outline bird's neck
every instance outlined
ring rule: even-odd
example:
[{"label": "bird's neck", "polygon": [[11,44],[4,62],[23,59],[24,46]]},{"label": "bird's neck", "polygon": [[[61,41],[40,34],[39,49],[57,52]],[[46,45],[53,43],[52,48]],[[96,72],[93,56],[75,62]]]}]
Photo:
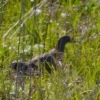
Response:
[{"label": "bird's neck", "polygon": [[56,46],[56,50],[59,52],[64,52],[65,45],[64,44],[62,45],[58,45]]}]

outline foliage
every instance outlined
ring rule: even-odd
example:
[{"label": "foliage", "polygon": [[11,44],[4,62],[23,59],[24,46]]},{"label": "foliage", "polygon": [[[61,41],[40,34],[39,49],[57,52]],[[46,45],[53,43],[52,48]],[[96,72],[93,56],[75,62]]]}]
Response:
[{"label": "foliage", "polygon": [[[100,41],[100,32],[99,34],[100,28],[100,4],[99,0],[60,0],[49,0],[51,1],[45,0],[2,0],[0,3],[0,67],[1,71],[0,76],[0,98],[1,100],[5,99],[9,100],[18,99],[18,100],[23,99],[28,100],[26,99],[33,100],[72,100],[99,100],[100,98]],[[71,44],[67,44],[64,54],[64,68],[56,71],[50,75],[47,73],[40,77],[35,76],[33,77],[28,77],[24,75],[22,79],[18,78],[17,80],[15,72],[10,68],[11,62],[16,61],[27,61],[33,57],[40,54],[48,51],[55,46],[56,42],[58,38],[66,34],[75,38],[76,42]]]}]

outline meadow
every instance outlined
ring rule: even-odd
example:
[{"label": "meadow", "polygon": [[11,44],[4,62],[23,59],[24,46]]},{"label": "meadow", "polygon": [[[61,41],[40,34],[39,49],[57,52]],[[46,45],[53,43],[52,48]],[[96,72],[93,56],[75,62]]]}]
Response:
[{"label": "meadow", "polygon": [[[0,76],[0,100],[58,100],[100,100],[100,1],[98,0],[1,0],[0,3],[0,71],[1,69]],[[66,44],[66,47],[64,51],[64,58],[63,63],[65,68],[61,70],[55,70],[51,75],[46,72],[42,77],[35,76],[31,77],[25,76],[21,79],[17,79],[17,74],[11,67],[11,63],[15,61],[21,61],[25,62],[40,54],[48,51],[55,47],[58,39],[64,35],[68,35],[74,38],[76,42]]]}]

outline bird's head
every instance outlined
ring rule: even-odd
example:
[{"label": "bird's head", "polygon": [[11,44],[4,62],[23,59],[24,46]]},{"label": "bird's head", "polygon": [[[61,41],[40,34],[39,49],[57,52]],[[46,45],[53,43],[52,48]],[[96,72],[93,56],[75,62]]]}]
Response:
[{"label": "bird's head", "polygon": [[69,36],[61,36],[63,37],[59,38],[58,43],[57,41],[56,49],[61,52],[64,52],[64,48],[66,43],[70,42],[74,42],[74,39]]}]

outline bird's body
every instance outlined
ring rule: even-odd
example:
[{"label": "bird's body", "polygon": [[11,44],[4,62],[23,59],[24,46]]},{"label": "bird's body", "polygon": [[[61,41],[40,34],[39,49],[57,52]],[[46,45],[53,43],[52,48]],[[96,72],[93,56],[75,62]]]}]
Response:
[{"label": "bird's body", "polygon": [[[59,52],[55,49],[50,50],[49,52],[42,54],[38,56],[37,56],[31,60],[26,63],[29,65],[35,64],[37,66],[40,66],[41,69],[42,66],[45,67],[46,70],[50,73],[51,73],[51,69],[50,66],[54,66],[55,70],[56,68],[57,62],[58,60],[61,61],[63,57],[61,56],[63,56],[63,52]],[[33,67],[34,67],[34,66],[33,65]],[[37,68],[38,67],[36,67],[36,68]]]},{"label": "bird's body", "polygon": [[[12,68],[20,72],[22,72],[22,73],[27,75],[31,72],[32,74],[33,72],[34,74],[35,70],[40,70],[41,68],[45,68],[50,74],[52,70],[52,65],[54,70],[55,69],[56,69],[59,64],[59,61],[62,61],[63,57],[64,47],[65,49],[65,44],[72,41],[72,39],[68,36],[64,36],[60,38],[57,43],[56,47],[48,52],[43,54],[39,54],[41,55],[35,57],[27,62],[24,63],[20,62],[16,63],[12,63]],[[28,71],[29,69],[30,71],[29,73]]]}]

